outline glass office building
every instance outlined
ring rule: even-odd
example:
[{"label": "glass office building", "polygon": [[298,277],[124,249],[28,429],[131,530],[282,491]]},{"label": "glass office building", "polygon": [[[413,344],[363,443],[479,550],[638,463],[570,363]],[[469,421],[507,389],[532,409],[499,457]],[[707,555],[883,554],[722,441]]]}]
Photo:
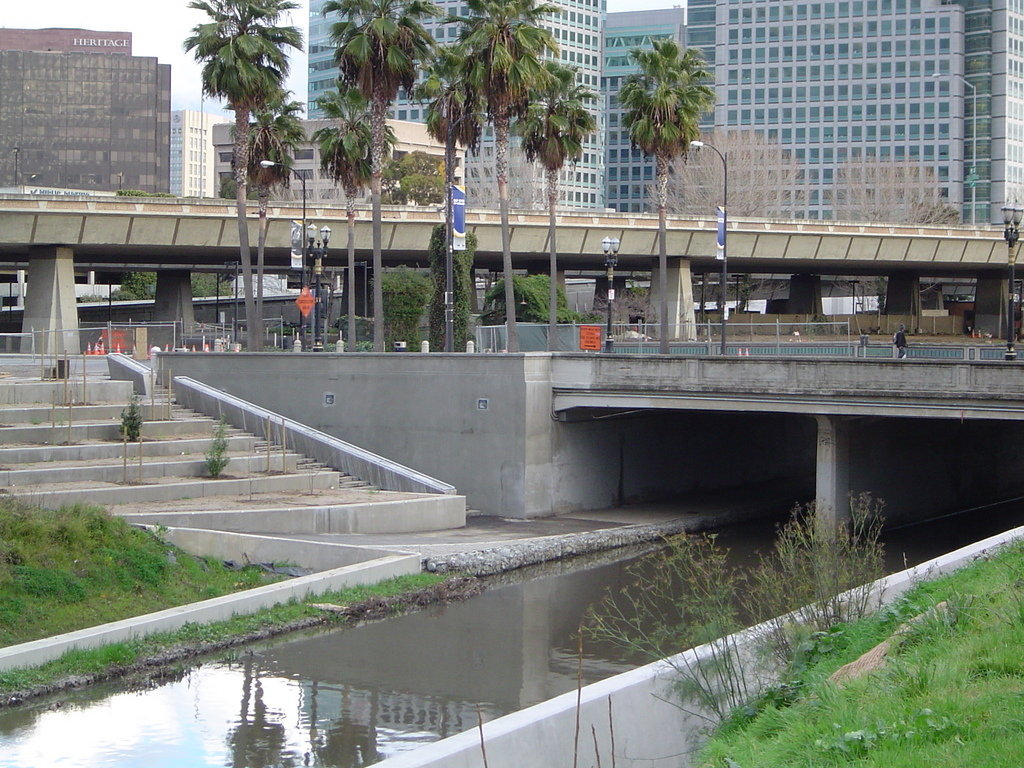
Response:
[{"label": "glass office building", "polygon": [[681,7],[663,10],[635,11],[608,14],[604,34],[604,67],[602,77],[602,94],[607,122],[606,147],[607,206],[618,211],[642,212],[647,209],[648,188],[654,180],[655,164],[653,159],[631,146],[627,127],[623,119],[624,111],[618,101],[617,94],[626,78],[638,72],[630,52],[636,49],[648,49],[655,40],[673,39],[685,46],[686,42],[685,12]]},{"label": "glass office building", "polygon": [[0,186],[20,184],[98,190],[115,190],[121,187],[154,192],[169,191],[170,66],[159,64],[155,58],[131,56],[131,34],[62,29],[58,30],[4,30],[0,38]]},{"label": "glass office building", "polygon": [[[602,35],[605,13],[605,0],[555,0],[558,11],[550,15],[545,25],[552,33],[559,46],[558,61],[578,70],[578,81],[600,95]],[[582,160],[562,171],[559,185],[560,204],[566,207],[603,209],[605,205],[605,122],[599,98],[593,103],[593,113],[598,122],[598,130],[585,142]],[[315,105],[316,99],[326,91],[336,88],[337,69],[333,62],[334,49],[329,40],[330,17],[325,18],[322,13],[323,0],[310,0],[308,97],[311,117],[323,116]],[[479,152],[468,157],[466,163],[467,182],[487,178],[494,166],[493,136],[487,128]],[[393,106],[392,117],[399,120],[424,121],[424,106],[401,93]],[[452,45],[458,37],[458,25],[432,20],[425,24],[439,45]],[[468,15],[468,9],[461,0],[436,0],[444,15]],[[537,186],[543,184],[543,173],[535,176]]]}]

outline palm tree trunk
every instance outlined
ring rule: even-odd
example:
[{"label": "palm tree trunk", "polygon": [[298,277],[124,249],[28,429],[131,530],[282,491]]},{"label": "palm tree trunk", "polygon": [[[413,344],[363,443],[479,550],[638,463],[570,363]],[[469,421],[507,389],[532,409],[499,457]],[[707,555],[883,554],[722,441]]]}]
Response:
[{"label": "palm tree trunk", "polygon": [[558,169],[547,169],[547,186],[549,217],[549,242],[550,272],[548,348],[551,352],[558,351],[559,347],[557,335],[557,315],[558,281],[556,235],[556,209],[558,197]]},{"label": "palm tree trunk", "polygon": [[255,348],[249,347],[255,351],[262,351],[263,347],[264,329],[263,317],[265,250],[265,245],[268,227],[267,212],[270,191],[268,186],[261,185],[258,192],[259,220],[257,257],[256,304],[256,324],[259,330]]},{"label": "palm tree trunk", "polygon": [[373,254],[373,335],[375,352],[384,352],[384,328],[382,280],[382,234],[381,191],[386,124],[387,104],[381,93],[375,93],[371,106],[371,128],[372,132],[371,161],[372,244]]},{"label": "palm tree trunk", "polygon": [[257,313],[253,293],[253,281],[252,266],[246,214],[247,184],[247,174],[249,154],[249,110],[241,107],[235,109],[235,144],[234,148],[236,192],[236,207],[239,238],[240,260],[242,269],[244,298],[246,310],[247,328],[247,349],[255,349],[256,341],[256,332],[254,320]]},{"label": "palm tree trunk", "polygon": [[507,353],[519,353],[519,344],[516,323],[516,308],[514,296],[513,267],[510,246],[510,232],[508,214],[508,186],[509,118],[507,114],[494,116],[496,164],[496,171],[499,200],[500,218],[502,241],[504,287],[505,300],[507,339]]},{"label": "palm tree trunk", "polygon": [[656,172],[657,202],[659,221],[659,248],[658,267],[660,334],[659,345],[659,353],[669,355],[668,285],[667,280],[667,193],[669,161],[666,157],[659,155],[656,159]]},{"label": "palm tree trunk", "polygon": [[356,189],[346,189],[347,235],[348,279],[346,292],[347,312],[348,316],[347,327],[348,343],[347,347],[349,352],[357,351],[355,307],[355,205]]}]

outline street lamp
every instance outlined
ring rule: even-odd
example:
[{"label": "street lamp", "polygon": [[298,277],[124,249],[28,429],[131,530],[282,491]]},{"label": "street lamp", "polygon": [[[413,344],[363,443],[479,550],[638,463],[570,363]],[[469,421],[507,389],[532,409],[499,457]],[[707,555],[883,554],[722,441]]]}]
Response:
[{"label": "street lamp", "polygon": [[312,351],[323,351],[323,313],[321,308],[322,300],[322,288],[323,260],[326,256],[331,233],[330,228],[325,225],[319,231],[319,239],[317,239],[317,231],[315,225],[309,224],[307,231],[307,238],[309,249],[314,259],[313,274],[313,280],[315,287],[315,300],[312,313],[313,335]]},{"label": "street lamp", "polygon": [[[302,197],[302,219],[301,229],[304,234],[307,229],[307,215],[306,211],[307,199],[306,180],[305,175],[290,167],[278,162],[267,160],[261,160],[259,164],[262,168],[279,167],[286,168],[299,178],[301,183]],[[307,262],[307,240],[305,236],[301,236],[301,246],[302,250],[301,257],[302,264],[300,281],[304,284],[308,283],[306,278]],[[304,322],[304,318],[300,316],[300,320]]]},{"label": "street lamp", "polygon": [[727,251],[726,247],[727,227],[727,214],[728,178],[727,155],[711,144],[697,140],[689,142],[690,147],[700,149],[705,147],[713,150],[721,159],[723,167],[723,201],[722,206],[717,208],[717,253],[716,258],[721,261],[720,290],[721,333],[720,354],[724,357],[727,353],[726,337],[727,333]]},{"label": "street lamp", "polygon": [[1015,308],[1015,273],[1016,247],[1019,237],[1019,227],[1024,213],[1024,209],[1016,206],[1011,207],[1005,206],[1002,209],[1004,224],[1004,238],[1008,246],[1009,288],[1007,330],[1007,349],[1005,355],[1005,361],[1016,361],[1015,340],[1015,324],[1014,320]]},{"label": "street lamp", "polygon": [[620,246],[620,239],[612,237],[605,237],[602,241],[602,246],[605,256],[605,264],[607,271],[607,317],[605,347],[604,352],[609,353],[613,352],[612,319],[612,303],[615,297],[614,282],[614,270],[617,263],[616,255]]},{"label": "street lamp", "polygon": [[977,92],[976,87],[960,74],[935,72],[930,77],[937,78],[949,77],[960,80],[965,87],[970,88],[972,104],[971,127],[972,134],[971,147],[971,165],[970,174],[963,174],[965,183],[970,183],[971,193],[971,210],[970,219],[972,226],[976,225],[976,184],[978,179],[976,170],[977,132]]},{"label": "street lamp", "polygon": [[[477,112],[469,112],[451,121],[446,114],[447,127],[445,141],[446,180],[445,237],[446,246],[444,314],[445,320],[445,352],[454,352],[454,294],[453,253],[454,247],[452,186],[454,182],[455,145],[457,130],[461,124],[467,120],[481,118]],[[450,103],[446,112],[450,109]]]}]

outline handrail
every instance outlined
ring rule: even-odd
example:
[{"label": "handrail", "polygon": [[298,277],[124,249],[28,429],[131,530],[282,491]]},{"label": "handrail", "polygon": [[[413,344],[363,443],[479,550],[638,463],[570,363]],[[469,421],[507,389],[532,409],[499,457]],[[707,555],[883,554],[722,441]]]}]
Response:
[{"label": "handrail", "polygon": [[284,430],[289,448],[371,484],[383,490],[418,493],[456,494],[455,487],[342,440],[268,410],[223,391],[184,376],[174,376],[172,385],[177,402],[185,407],[225,421],[235,427],[270,440],[281,436],[273,434],[275,430]]}]

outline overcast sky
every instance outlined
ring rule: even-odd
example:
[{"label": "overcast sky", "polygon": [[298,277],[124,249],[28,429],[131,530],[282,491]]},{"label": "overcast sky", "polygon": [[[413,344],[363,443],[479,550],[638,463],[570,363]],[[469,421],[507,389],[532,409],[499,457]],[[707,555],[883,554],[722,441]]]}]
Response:
[{"label": "overcast sky", "polygon": [[[13,28],[78,27],[100,31],[121,31],[133,33],[133,53],[138,56],[156,56],[160,62],[172,65],[172,109],[200,109],[199,67],[182,49],[181,43],[195,25],[203,20],[205,14],[188,9],[188,0],[51,0],[37,4],[29,0],[0,0],[3,10],[0,16],[0,25]],[[671,7],[679,0],[608,0],[608,11],[638,10]],[[304,101],[306,96],[306,67],[295,63],[288,85],[297,98]],[[306,32],[308,25],[308,0],[298,0],[299,9],[292,12],[291,23]],[[207,111],[216,111],[206,104]]]}]

